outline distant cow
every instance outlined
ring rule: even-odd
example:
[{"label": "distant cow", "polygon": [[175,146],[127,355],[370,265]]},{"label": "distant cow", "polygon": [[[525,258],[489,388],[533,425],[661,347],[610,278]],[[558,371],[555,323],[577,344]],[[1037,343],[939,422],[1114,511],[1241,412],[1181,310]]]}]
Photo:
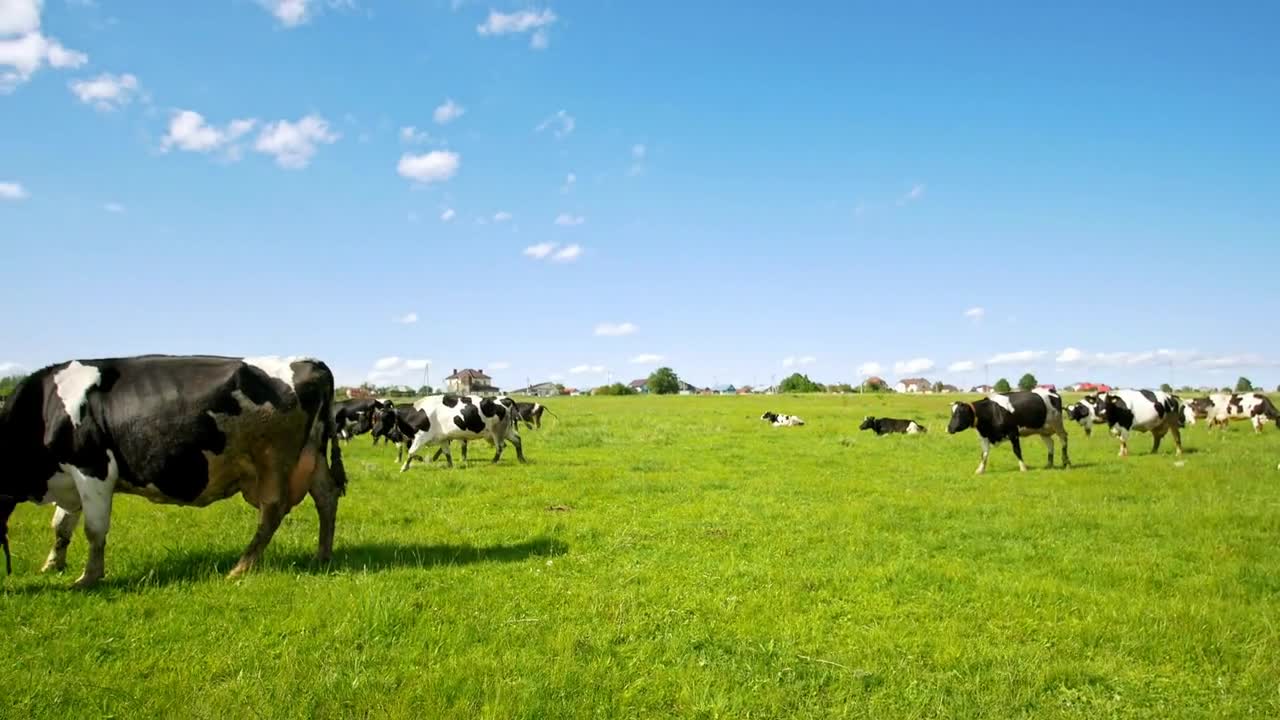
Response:
[{"label": "distant cow", "polygon": [[536,427],[540,429],[541,425],[541,420],[544,412],[548,412],[554,417],[558,417],[544,405],[540,403],[520,402],[516,402],[513,406],[519,420],[525,423],[528,428],[532,429]]},{"label": "distant cow", "polygon": [[926,428],[913,420],[886,418],[877,418],[867,415],[858,430],[874,430],[877,435],[893,433],[917,434],[926,432]]},{"label": "distant cow", "polygon": [[389,402],[368,398],[361,398],[337,401],[332,404],[332,414],[340,439],[349,440],[353,437],[371,431],[374,413],[384,408],[391,406]]},{"label": "distant cow", "polygon": [[423,445],[439,445],[444,454],[449,466],[453,467],[451,441],[484,439],[493,443],[496,449],[493,463],[500,460],[506,441],[515,447],[519,462],[526,463],[515,415],[504,404],[489,398],[447,395],[424,398],[415,403],[412,408],[404,407],[379,413],[380,433],[386,435],[392,431],[388,424],[393,424],[408,445],[407,454],[400,471],[407,471]]},{"label": "distant cow", "polygon": [[1103,396],[1106,407],[1107,422],[1114,432],[1118,430],[1121,443],[1120,457],[1129,456],[1128,441],[1132,431],[1151,432],[1154,440],[1152,453],[1157,452],[1164,436],[1171,433],[1174,439],[1177,457],[1183,454],[1180,429],[1184,421],[1181,402],[1176,396],[1160,391],[1145,390],[1113,389]]},{"label": "distant cow", "polygon": [[1204,397],[1200,398],[1193,398],[1184,402],[1182,411],[1183,423],[1184,426],[1190,426],[1195,425],[1198,420],[1203,420],[1208,419],[1215,406],[1214,400],[1210,397]]},{"label": "distant cow", "polygon": [[1280,413],[1269,398],[1261,392],[1246,392],[1248,393],[1218,394],[1210,396],[1211,407],[1207,411],[1209,427],[1220,427],[1225,429],[1232,420],[1248,420],[1256,433],[1260,433],[1267,420],[1280,421]]},{"label": "distant cow", "polygon": [[43,570],[64,570],[67,550],[82,513],[89,550],[86,566],[75,586],[89,587],[105,575],[105,547],[115,492],[139,495],[157,503],[202,507],[237,494],[259,510],[258,530],[229,576],[236,577],[253,567],[286,514],[310,493],[320,514],[319,559],[330,557],[339,495],[344,493],[346,478],[331,413],[335,379],[325,363],[312,359],[150,355],[135,357],[70,361],[38,370],[21,383],[0,415],[0,454],[6,465],[0,476],[0,537],[8,560],[7,521],[18,502],[57,503],[53,523],[55,542]]},{"label": "distant cow", "polygon": [[805,424],[803,420],[797,416],[792,415],[778,414],[771,412],[764,412],[760,418],[770,423],[775,427],[787,427],[802,426]]},{"label": "distant cow", "polygon": [[1067,410],[1068,417],[1081,425],[1087,437],[1091,436],[1093,424],[1106,424],[1106,410],[1104,400],[1096,395],[1090,395],[1071,405]]},{"label": "distant cow", "polygon": [[993,393],[973,403],[957,402],[952,404],[952,415],[948,428],[949,435],[975,427],[982,441],[982,455],[976,474],[985,473],[991,444],[1009,440],[1022,472],[1028,470],[1021,453],[1020,437],[1036,435],[1041,436],[1048,450],[1048,467],[1053,467],[1054,450],[1053,435],[1057,435],[1062,441],[1063,468],[1069,467],[1068,438],[1063,424],[1061,399],[1056,391],[1038,388],[1032,391],[1016,391],[1005,393]]}]

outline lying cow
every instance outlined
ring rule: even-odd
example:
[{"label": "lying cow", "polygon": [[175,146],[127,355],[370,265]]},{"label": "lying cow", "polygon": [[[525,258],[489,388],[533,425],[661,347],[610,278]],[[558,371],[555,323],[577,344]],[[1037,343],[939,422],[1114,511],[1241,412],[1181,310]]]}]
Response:
[{"label": "lying cow", "polygon": [[805,424],[803,420],[797,416],[792,415],[778,414],[771,412],[766,412],[762,414],[761,419],[771,423],[773,427],[787,427],[802,426]]},{"label": "lying cow", "polygon": [[1280,421],[1280,413],[1267,395],[1259,392],[1246,392],[1248,393],[1218,394],[1210,396],[1211,407],[1206,412],[1209,428],[1219,427],[1225,429],[1232,420],[1248,420],[1256,433],[1261,433],[1263,427],[1268,420],[1275,422]]},{"label": "lying cow", "polygon": [[1036,435],[1041,436],[1048,450],[1047,467],[1052,468],[1054,460],[1053,435],[1057,435],[1062,441],[1063,468],[1069,467],[1068,437],[1063,424],[1062,401],[1056,390],[1036,389],[1032,391],[1016,391],[1005,393],[994,393],[973,403],[957,402],[952,404],[952,415],[948,428],[949,435],[974,427],[982,439],[982,455],[976,474],[985,473],[991,445],[1008,439],[1022,471],[1028,471],[1021,452],[1020,437]]},{"label": "lying cow", "polygon": [[1106,418],[1105,399],[1097,395],[1091,395],[1084,398],[1070,406],[1067,411],[1068,417],[1078,423],[1084,430],[1086,437],[1091,437],[1092,428],[1094,424],[1106,424]]},{"label": "lying cow", "polygon": [[1107,421],[1113,432],[1117,431],[1121,442],[1120,457],[1129,456],[1128,442],[1131,431],[1151,432],[1154,440],[1152,453],[1156,453],[1164,436],[1171,433],[1175,441],[1176,455],[1180,457],[1183,453],[1180,431],[1184,418],[1180,400],[1175,396],[1162,391],[1121,389],[1112,390],[1104,395]]},{"label": "lying cow", "polygon": [[202,507],[237,494],[259,510],[258,530],[228,577],[236,577],[253,567],[286,514],[310,493],[320,517],[319,560],[330,557],[339,495],[344,493],[346,478],[330,410],[335,379],[324,363],[309,359],[149,356],[73,361],[44,368],[23,380],[0,415],[0,455],[7,465],[0,475],[0,536],[8,562],[7,521],[18,502],[57,503],[52,525],[56,539],[43,570],[64,570],[68,546],[82,513],[90,552],[76,587],[92,586],[105,575],[105,547],[115,492],[139,495],[153,502]]},{"label": "lying cow", "polygon": [[392,422],[408,446],[401,472],[406,471],[424,445],[438,445],[445,456],[449,467],[453,466],[451,445],[454,440],[464,441],[483,439],[493,443],[497,449],[492,462],[499,462],[507,441],[515,447],[519,462],[526,463],[514,413],[500,402],[488,398],[446,395],[424,398],[415,403],[412,408],[403,407],[381,412],[379,433],[390,434]]},{"label": "lying cow", "polygon": [[867,415],[858,430],[874,430],[877,435],[893,433],[917,434],[926,432],[925,427],[912,420],[888,418],[877,418]]}]

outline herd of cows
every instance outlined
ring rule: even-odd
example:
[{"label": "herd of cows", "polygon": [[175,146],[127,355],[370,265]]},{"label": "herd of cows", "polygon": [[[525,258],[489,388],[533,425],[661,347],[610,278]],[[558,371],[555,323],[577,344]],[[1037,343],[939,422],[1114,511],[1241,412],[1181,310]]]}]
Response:
[{"label": "herd of cows", "polygon": [[[483,440],[496,446],[495,463],[509,442],[525,462],[518,426],[539,427],[547,407],[503,397],[431,396],[403,405],[375,399],[335,401],[335,377],[323,361],[307,358],[143,355],[133,357],[69,361],[40,369],[23,380],[0,410],[0,455],[8,463],[0,482],[0,541],[11,573],[8,521],[18,503],[54,504],[54,543],[43,570],[65,570],[68,545],[82,516],[90,552],[76,587],[91,587],[105,575],[105,549],[114,494],[126,492],[159,503],[202,507],[238,494],[259,511],[258,529],[228,576],[237,577],[254,566],[287,513],[310,495],[319,515],[318,561],[331,556],[338,503],[348,485],[340,443],[364,432],[397,445],[404,472],[424,447],[434,446],[452,467],[451,442],[460,441],[465,461],[468,441]],[[976,401],[952,403],[948,434],[975,428],[983,444],[978,473],[985,471],[992,444],[1008,440],[1024,472],[1020,438],[1039,434],[1048,449],[1049,466],[1053,465],[1055,435],[1062,441],[1062,466],[1070,466],[1064,418],[1075,420],[1089,433],[1093,424],[1104,423],[1120,438],[1122,456],[1127,455],[1130,432],[1151,432],[1156,452],[1165,434],[1172,434],[1180,456],[1182,427],[1204,418],[1213,426],[1244,418],[1259,432],[1266,421],[1280,420],[1276,407],[1261,393],[1221,394],[1184,402],[1175,395],[1150,390],[1121,390],[1090,396],[1065,409],[1056,391],[1039,389],[989,395]],[[914,420],[867,417],[860,427],[880,433],[925,433],[924,425]],[[761,418],[779,428],[805,425],[797,416],[766,412]]]}]

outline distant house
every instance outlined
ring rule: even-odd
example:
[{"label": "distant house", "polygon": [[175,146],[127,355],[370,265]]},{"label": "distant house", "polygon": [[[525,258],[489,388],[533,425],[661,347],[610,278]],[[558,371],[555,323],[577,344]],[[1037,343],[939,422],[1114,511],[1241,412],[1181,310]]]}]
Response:
[{"label": "distant house", "polygon": [[683,380],[679,382],[679,394],[686,395],[698,394],[701,390]]},{"label": "distant house", "polygon": [[500,389],[492,385],[492,378],[480,370],[466,369],[460,370],[454,369],[453,373],[446,378],[447,392],[457,394],[478,394],[485,395],[498,393]]},{"label": "distant house", "polygon": [[580,390],[576,388],[565,388],[564,392],[563,394],[571,396],[579,396],[582,394]]},{"label": "distant house", "polygon": [[730,384],[725,384],[723,385],[719,385],[711,388],[712,392],[719,395],[733,395],[737,392],[735,387]]},{"label": "distant house", "polygon": [[956,393],[961,392],[959,388],[953,385],[947,384],[942,384],[940,391],[942,393]]},{"label": "distant house", "polygon": [[921,378],[908,378],[899,381],[895,386],[895,390],[900,393],[923,393],[931,391],[932,386],[927,379]]},{"label": "distant house", "polygon": [[1065,388],[1070,391],[1081,392],[1108,392],[1111,390],[1110,386],[1103,384],[1097,384],[1090,382],[1079,382]]},{"label": "distant house", "polygon": [[647,394],[649,391],[647,379],[636,379],[629,383],[628,387],[634,391],[641,394]]},{"label": "distant house", "polygon": [[751,386],[748,385],[740,387],[737,391],[737,394],[741,395],[752,394],[756,390]]},{"label": "distant house", "polygon": [[865,379],[862,384],[864,386],[868,389],[888,389],[888,384],[883,379],[877,376],[870,376]]},{"label": "distant house", "polygon": [[1043,384],[1037,385],[1038,389],[1043,389],[1051,391],[1056,392],[1056,386],[1050,383],[1048,384]]},{"label": "distant house", "polygon": [[510,391],[509,395],[515,395],[537,397],[551,397],[557,395],[559,391],[555,383],[549,382],[541,382],[519,390]]},{"label": "distant house", "polygon": [[349,399],[362,399],[371,397],[372,393],[367,388],[361,387],[351,387],[346,389],[346,394]]},{"label": "distant house", "polygon": [[981,384],[983,385],[978,385],[971,388],[970,392],[975,393],[979,393],[986,394],[994,392],[994,387],[986,384]]}]

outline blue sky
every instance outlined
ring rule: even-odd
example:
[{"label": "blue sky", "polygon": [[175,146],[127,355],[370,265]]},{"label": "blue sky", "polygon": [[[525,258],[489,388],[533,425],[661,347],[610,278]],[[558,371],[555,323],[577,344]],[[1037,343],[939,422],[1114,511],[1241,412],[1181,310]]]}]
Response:
[{"label": "blue sky", "polygon": [[504,388],[555,377],[577,387],[644,376],[660,361],[695,383],[764,383],[799,369],[824,382],[916,375],[967,385],[1031,369],[1044,381],[1105,380],[1116,384],[1280,382],[1280,340],[1272,330],[1280,293],[1280,64],[1273,46],[1280,6],[1081,3],[1055,9],[994,2],[966,8],[928,3],[698,3],[315,0],[211,0],[199,3],[0,0],[0,237],[7,265],[0,291],[0,369],[31,368],[71,358],[143,353],[310,354],[326,359],[343,381],[420,382],[425,359],[435,382],[456,367],[487,367]]}]

